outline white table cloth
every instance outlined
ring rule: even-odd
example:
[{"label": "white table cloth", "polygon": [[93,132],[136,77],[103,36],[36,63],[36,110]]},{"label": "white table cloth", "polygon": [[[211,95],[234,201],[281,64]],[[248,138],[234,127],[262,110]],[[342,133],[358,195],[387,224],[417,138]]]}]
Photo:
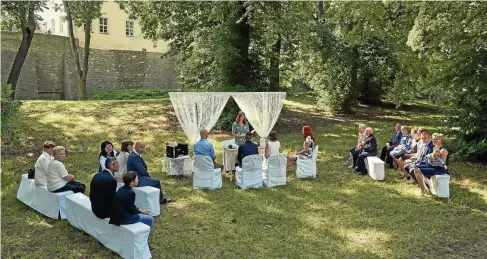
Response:
[{"label": "white table cloth", "polygon": [[[237,160],[238,148],[230,148],[227,146],[223,146],[223,155],[224,171],[226,172],[235,170],[235,164]],[[265,151],[265,147],[260,147],[259,145],[258,151],[259,149],[259,154],[263,155]]]}]

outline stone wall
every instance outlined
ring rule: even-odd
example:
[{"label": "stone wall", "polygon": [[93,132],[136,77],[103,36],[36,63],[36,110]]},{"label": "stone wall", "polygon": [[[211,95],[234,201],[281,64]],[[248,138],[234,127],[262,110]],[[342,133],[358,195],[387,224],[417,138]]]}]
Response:
[{"label": "stone wall", "polygon": [[[179,88],[175,66],[176,58],[162,58],[160,53],[154,53],[134,51],[102,50],[91,49],[90,54],[87,87],[88,91],[126,89],[164,88]],[[77,76],[76,65],[70,47],[69,38],[55,35],[35,34],[18,82],[16,94],[17,99],[77,99]],[[21,39],[21,33],[1,32],[2,36],[1,57],[1,64],[2,86],[6,82]],[[79,48],[81,62],[83,58],[83,49]]]}]

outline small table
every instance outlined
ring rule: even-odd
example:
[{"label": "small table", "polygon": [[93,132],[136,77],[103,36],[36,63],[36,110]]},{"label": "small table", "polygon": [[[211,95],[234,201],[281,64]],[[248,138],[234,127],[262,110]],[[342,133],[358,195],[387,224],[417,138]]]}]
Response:
[{"label": "small table", "polygon": [[177,158],[172,158],[166,157],[166,167],[167,175],[170,176],[176,176],[191,175],[193,170],[192,161],[193,163],[193,161],[190,156],[181,156]]},{"label": "small table", "polygon": [[[229,148],[228,146],[224,146],[223,149],[223,155],[224,171],[226,172],[235,170],[235,164],[237,160],[238,150],[238,148]],[[259,154],[264,154],[265,150],[265,148],[259,146],[258,148]]]}]

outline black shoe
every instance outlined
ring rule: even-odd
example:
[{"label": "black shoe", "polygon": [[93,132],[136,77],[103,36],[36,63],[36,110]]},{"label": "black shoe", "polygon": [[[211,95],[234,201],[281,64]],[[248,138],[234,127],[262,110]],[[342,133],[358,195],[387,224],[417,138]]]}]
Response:
[{"label": "black shoe", "polygon": [[173,199],[169,198],[164,198],[162,202],[159,203],[161,204],[165,204],[169,203],[173,201]]},{"label": "black shoe", "polygon": [[357,175],[363,176],[367,174],[368,173],[363,171],[361,172],[357,172]]},{"label": "black shoe", "polygon": [[148,244],[150,252],[151,251],[155,250],[154,249],[150,244]]}]

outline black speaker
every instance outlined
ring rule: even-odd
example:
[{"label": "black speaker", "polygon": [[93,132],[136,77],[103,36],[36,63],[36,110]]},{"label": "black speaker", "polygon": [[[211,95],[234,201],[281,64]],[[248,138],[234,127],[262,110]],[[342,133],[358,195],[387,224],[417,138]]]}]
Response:
[{"label": "black speaker", "polygon": [[176,156],[183,156],[188,155],[188,144],[184,143],[178,143],[176,149]]},{"label": "black speaker", "polygon": [[171,145],[166,145],[166,156],[170,158],[176,158],[177,156],[176,149],[177,151],[177,146]]}]

